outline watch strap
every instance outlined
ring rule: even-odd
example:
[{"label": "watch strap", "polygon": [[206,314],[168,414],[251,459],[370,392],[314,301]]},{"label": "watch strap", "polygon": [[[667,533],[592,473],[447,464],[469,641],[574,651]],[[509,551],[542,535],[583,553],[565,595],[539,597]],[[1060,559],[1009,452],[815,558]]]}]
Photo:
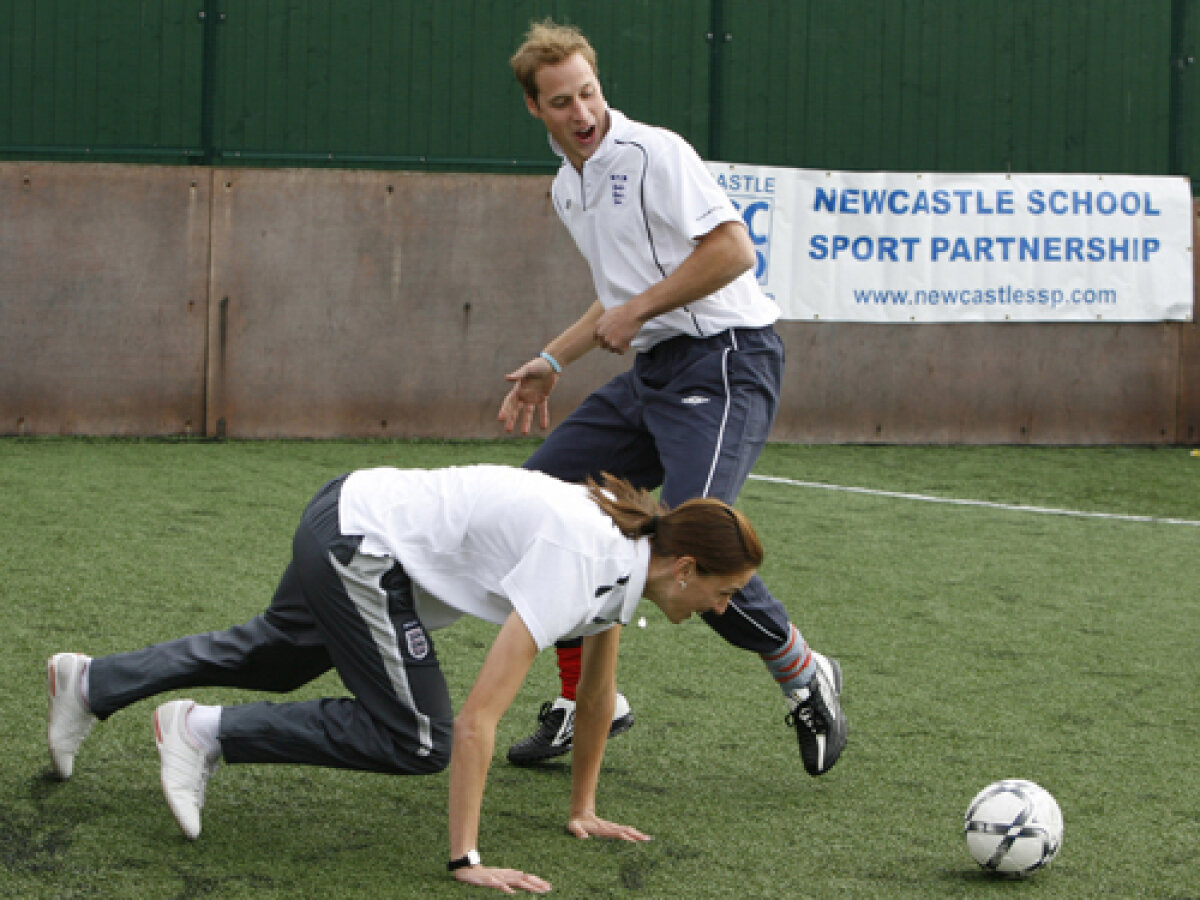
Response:
[{"label": "watch strap", "polygon": [[452,872],[458,869],[471,866],[479,865],[482,862],[478,850],[472,849],[465,855],[456,859],[450,860],[447,864],[447,870]]}]

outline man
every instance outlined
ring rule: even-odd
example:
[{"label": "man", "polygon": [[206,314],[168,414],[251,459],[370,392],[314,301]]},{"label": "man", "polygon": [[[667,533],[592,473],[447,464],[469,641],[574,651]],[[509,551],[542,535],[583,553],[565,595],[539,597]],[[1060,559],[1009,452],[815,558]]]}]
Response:
[{"label": "man", "polygon": [[[596,790],[615,693],[620,627],[632,620],[640,597],[647,597],[676,625],[697,612],[721,611],[762,562],[762,547],[748,520],[719,500],[701,499],[668,511],[645,492],[609,475],[601,486],[567,484],[540,473],[493,465],[434,470],[364,469],[326,483],[308,505],[294,534],[293,554],[268,609],[245,624],[101,657],[59,652],[46,661],[49,704],[47,739],[54,772],[70,779],[79,750],[95,724],[138,701],[164,691],[201,685],[288,692],[335,668],[351,695],[296,702],[209,706],[182,699],[165,702],[152,714],[164,796],[186,838],[199,838],[207,784],[219,763],[291,763],[406,775],[434,774],[449,765],[449,870],[457,880],[510,893],[521,890],[544,894],[551,884],[522,870],[483,865],[478,850],[482,798],[493,753],[496,723],[515,696],[537,652],[562,637],[580,637],[585,645],[578,737],[567,829],[574,836],[646,841],[648,834],[597,816]],[[430,632],[449,625],[466,614],[501,626],[463,706],[455,716]]]},{"label": "man", "polygon": [[[539,354],[506,376],[513,385],[498,413],[507,430],[528,433],[535,413],[542,428],[549,425],[548,398],[564,368],[597,345],[618,354],[636,350],[633,367],[592,394],[554,431],[524,465],[575,482],[608,470],[644,488],[660,487],[668,507],[698,496],[734,501],[768,437],[778,404],[785,352],[773,325],[780,310],[759,288],[752,272],[755,256],[745,226],[694,150],[678,135],[633,121],[607,105],[598,79],[595,51],[577,29],[548,22],[534,24],[510,61],[530,113],[545,125],[552,147],[563,159],[552,189],[554,206],[590,266],[598,300]],[[846,723],[840,708],[841,672],[837,661],[812,652],[780,603],[755,576],[724,613],[703,616],[732,645],[758,653],[781,688],[790,708],[785,721],[795,729],[803,762],[810,775],[821,775],[837,761],[846,741]],[[542,706],[537,732],[510,748],[509,760],[522,766],[569,752],[580,651],[577,643],[557,646],[563,696]],[[628,729],[633,714],[618,694],[612,734]]]}]

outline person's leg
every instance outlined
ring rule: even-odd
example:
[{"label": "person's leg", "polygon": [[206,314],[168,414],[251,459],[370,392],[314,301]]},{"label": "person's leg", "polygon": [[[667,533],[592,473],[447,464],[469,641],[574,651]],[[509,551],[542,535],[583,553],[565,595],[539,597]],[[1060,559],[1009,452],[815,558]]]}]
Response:
[{"label": "person's leg", "polygon": [[430,636],[415,614],[411,584],[394,560],[357,554],[345,565],[335,563],[326,582],[315,590],[311,579],[305,583],[340,678],[353,696],[282,704],[264,702],[225,708],[219,738],[227,762],[295,763],[399,774],[426,774],[441,771],[449,761],[453,715],[449,696]]},{"label": "person's leg", "polygon": [[[582,641],[574,640],[556,643],[556,656],[561,686],[561,695],[542,704],[537,717],[538,725],[532,734],[512,744],[507,751],[507,759],[515,765],[526,766],[546,761],[564,755],[572,749],[575,708],[576,703],[575,694],[580,672]],[[619,691],[616,695],[609,737],[615,737],[628,731],[634,723],[634,714],[627,698]]]},{"label": "person's leg", "polygon": [[298,593],[293,568],[289,566],[280,582],[271,609],[242,625],[156,644],[143,649],[92,659],[88,671],[88,701],[93,712],[102,720],[134,702],[170,690],[194,687],[219,686],[276,692],[292,691],[328,670],[332,663],[312,624],[293,607]]},{"label": "person's leg", "polygon": [[220,727],[221,750],[229,762],[288,762],[403,774],[439,772],[449,761],[453,715],[449,695],[430,636],[416,615],[411,581],[394,559],[358,553],[358,539],[341,537],[337,529],[337,497],[308,510],[296,532],[293,547],[293,567],[306,604],[323,645],[351,696],[285,704],[257,703],[224,709]]},{"label": "person's leg", "polygon": [[662,470],[654,444],[644,425],[637,381],[631,369],[615,377],[591,394],[561,423],[554,429],[523,464],[524,468],[540,471],[564,481],[580,484],[590,477],[598,478],[604,471],[625,478],[638,487],[653,488],[661,484]]},{"label": "person's leg", "polygon": [[337,670],[354,696],[278,704],[261,702],[225,707],[199,707],[189,700],[170,701],[154,711],[154,728],[161,761],[161,779],[166,800],[183,833],[192,840],[199,836],[207,783],[218,762],[309,764],[397,774],[423,774],[441,771],[449,761],[452,721],[449,698],[429,637],[415,614],[410,581],[392,559],[358,555],[350,541],[343,547],[353,554],[344,565],[325,541],[316,540],[303,526],[297,531],[295,567]]},{"label": "person's leg", "polygon": [[286,763],[316,765],[398,774],[423,774],[441,771],[448,764],[452,737],[452,713],[449,696],[429,635],[416,615],[411,582],[396,560],[359,553],[360,538],[341,536],[338,530],[337,491],[320,493],[306,511],[293,540],[292,576],[322,644],[352,696],[280,704],[261,702],[218,708],[198,708],[187,700],[160,705],[153,720],[161,759],[164,795],[186,837],[198,837],[206,784],[217,760],[206,748],[199,734],[206,729],[228,763]]},{"label": "person's leg", "polygon": [[48,741],[52,764],[60,779],[71,777],[75,755],[95,723],[132,704],[165,691],[188,687],[225,686],[281,692],[296,689],[329,669],[332,663],[305,603],[294,567],[289,564],[282,576],[268,610],[248,622],[226,629],[167,641],[133,651],[95,658],[73,653],[57,653],[46,662],[49,692]]},{"label": "person's leg", "polygon": [[[677,373],[646,409],[646,422],[655,439],[665,471],[662,499],[671,508],[693,497],[715,497],[733,504],[767,440],[777,407],[783,366],[783,347],[773,329],[731,332],[721,336],[720,347],[711,346],[717,339],[669,348],[679,358],[659,361]],[[840,665],[812,651],[782,605],[756,574],[722,614],[705,613],[702,618],[730,644],[757,653],[792,708],[788,720],[796,729],[802,757],[810,774],[821,774],[834,764],[845,741],[845,723],[838,699],[841,688]]]},{"label": "person's leg", "polygon": [[[607,472],[624,478],[641,487],[652,489],[661,482],[662,473],[653,444],[643,425],[636,378],[627,370],[587,397],[546,439],[523,465],[575,484]],[[515,765],[530,765],[569,753],[573,740],[575,692],[581,669],[581,640],[558,641],[555,648],[560,684],[560,696],[543,704],[538,714],[538,725],[533,734],[511,745],[506,756]],[[618,693],[609,737],[624,733],[633,725],[634,717],[626,697]]]},{"label": "person's leg", "polygon": [[[716,338],[670,347],[675,358],[660,360],[660,366],[673,370],[671,380],[647,407],[646,422],[655,439],[665,473],[661,499],[672,508],[695,497],[714,497],[733,504],[767,441],[776,410],[783,365],[782,346],[772,328],[748,332],[730,332]],[[761,654],[775,655],[793,639],[793,628],[782,605],[756,575],[741,593],[735,596],[726,615],[705,614],[705,621],[733,645]],[[791,676],[806,682],[811,677],[812,661]],[[783,684],[784,693],[799,684]]]}]

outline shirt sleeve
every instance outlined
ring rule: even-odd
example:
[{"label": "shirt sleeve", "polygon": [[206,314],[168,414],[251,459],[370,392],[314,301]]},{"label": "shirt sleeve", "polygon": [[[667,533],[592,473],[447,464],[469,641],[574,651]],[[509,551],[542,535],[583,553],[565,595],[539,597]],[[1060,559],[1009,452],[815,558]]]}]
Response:
[{"label": "shirt sleeve", "polygon": [[581,555],[544,539],[534,541],[518,562],[501,580],[501,585],[513,607],[530,632],[540,651],[581,626],[588,615],[595,590],[591,563]]},{"label": "shirt sleeve", "polygon": [[739,215],[725,192],[716,181],[692,146],[674,133],[664,132],[662,144],[648,162],[647,195],[650,211],[668,227],[692,241],[699,239],[726,221],[740,221]]}]

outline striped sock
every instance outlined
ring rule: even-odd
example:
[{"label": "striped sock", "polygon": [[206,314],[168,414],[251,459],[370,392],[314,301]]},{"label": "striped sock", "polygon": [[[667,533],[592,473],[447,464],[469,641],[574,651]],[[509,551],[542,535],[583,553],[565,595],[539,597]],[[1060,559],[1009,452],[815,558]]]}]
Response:
[{"label": "striped sock", "polygon": [[811,680],[815,672],[815,659],[804,638],[795,626],[789,623],[790,634],[782,647],[774,653],[760,655],[768,669],[779,685],[785,696],[791,696],[794,691],[807,685]]}]

